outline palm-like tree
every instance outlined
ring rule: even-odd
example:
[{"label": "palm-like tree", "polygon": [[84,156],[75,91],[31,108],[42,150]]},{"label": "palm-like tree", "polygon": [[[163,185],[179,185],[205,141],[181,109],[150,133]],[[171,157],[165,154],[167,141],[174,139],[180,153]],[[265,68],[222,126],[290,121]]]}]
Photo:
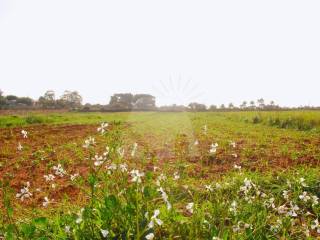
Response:
[{"label": "palm-like tree", "polygon": [[247,106],[247,102],[245,101],[244,100],[240,106],[240,108],[245,109]]},{"label": "palm-like tree", "polygon": [[250,101],[250,106],[253,110],[255,107],[255,103],[252,99],[252,101]]}]

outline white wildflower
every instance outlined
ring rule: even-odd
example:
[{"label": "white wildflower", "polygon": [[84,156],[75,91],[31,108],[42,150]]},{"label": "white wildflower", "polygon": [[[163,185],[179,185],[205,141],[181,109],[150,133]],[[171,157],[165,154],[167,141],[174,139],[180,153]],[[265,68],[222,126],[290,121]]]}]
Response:
[{"label": "white wildflower", "polygon": [[318,205],[319,203],[319,198],[315,195],[313,195],[312,198],[312,206]]},{"label": "white wildflower", "polygon": [[107,123],[103,123],[105,122],[101,123],[100,127],[97,128],[97,131],[102,134],[104,134],[106,130],[106,128],[110,125]]},{"label": "white wildflower", "polygon": [[240,166],[236,164],[234,165],[234,169],[239,170],[241,170],[241,166]]},{"label": "white wildflower", "polygon": [[273,224],[270,228],[270,230],[276,233],[278,232],[281,227],[282,223],[282,222],[279,218],[274,226]]},{"label": "white wildflower", "polygon": [[308,202],[311,198],[305,190],[300,196],[299,194],[299,199],[300,199],[305,202]]},{"label": "white wildflower", "polygon": [[255,184],[250,180],[246,178],[244,180],[244,185],[240,187],[240,192],[243,192],[246,196],[252,188],[255,187]]},{"label": "white wildflower", "polygon": [[66,174],[66,172],[63,168],[61,164],[56,165],[58,166],[53,166],[53,170],[55,171],[55,175],[62,177]]},{"label": "white wildflower", "polygon": [[131,153],[131,157],[134,157],[136,153],[138,145],[137,143],[134,143],[133,146]]},{"label": "white wildflower", "polygon": [[288,190],[284,190],[282,194],[284,198],[284,199],[288,200],[289,198],[289,191]]},{"label": "white wildflower", "polygon": [[151,221],[149,222],[148,227],[149,229],[154,228],[155,223],[160,226],[163,224],[162,220],[158,218],[159,214],[160,214],[160,210],[156,209],[158,210],[155,210],[153,216],[151,217]]},{"label": "white wildflower", "polygon": [[78,214],[77,220],[76,218],[76,223],[79,224],[83,221],[82,217],[84,210],[84,208],[83,208],[78,212],[77,216]]},{"label": "white wildflower", "polygon": [[67,226],[66,225],[64,229],[66,233],[70,233],[70,226],[68,225]]},{"label": "white wildflower", "polygon": [[93,137],[89,137],[89,138],[85,140],[85,142],[83,146],[84,148],[88,148],[93,145],[95,144],[95,139]]},{"label": "white wildflower", "polygon": [[304,232],[306,236],[306,237],[310,237],[310,231],[308,227],[304,222],[302,225],[303,229],[304,227]]},{"label": "white wildflower", "polygon": [[23,147],[19,141],[17,149],[18,151],[22,151],[23,149]]},{"label": "white wildflower", "polygon": [[238,213],[237,212],[237,202],[235,201],[234,200],[231,204],[231,208],[230,206],[229,211],[233,213],[234,214]]},{"label": "white wildflower", "polygon": [[165,176],[162,172],[161,175],[157,177],[156,184],[156,185],[160,187],[161,183],[162,182],[166,180],[167,179],[166,174]]},{"label": "white wildflower", "polygon": [[230,141],[230,146],[234,148],[236,147],[236,143],[234,141]]},{"label": "white wildflower", "polygon": [[100,230],[103,237],[106,238],[108,236],[109,232],[108,230],[102,229]]},{"label": "white wildflower", "polygon": [[269,198],[271,199],[266,200],[264,203],[265,206],[269,208],[275,209],[276,206],[275,206],[274,202],[274,198]]},{"label": "white wildflower", "polygon": [[151,240],[154,239],[154,233],[150,233],[145,236],[145,237],[147,240]]},{"label": "white wildflower", "polygon": [[142,181],[141,182],[141,177],[145,176],[144,175],[144,174],[143,172],[139,172],[139,170],[132,170],[130,173],[132,178],[131,181],[134,182],[141,183]]},{"label": "white wildflower", "polygon": [[47,182],[54,181],[55,177],[54,175],[50,174],[46,175],[44,175],[45,181]]},{"label": "white wildflower", "polygon": [[298,216],[297,212],[299,209],[300,208],[296,205],[294,205],[291,201],[290,204],[290,208],[288,214],[287,212],[287,216],[296,217]]},{"label": "white wildflower", "polygon": [[174,180],[176,180],[180,179],[180,176],[178,172],[174,172]]},{"label": "white wildflower", "polygon": [[24,138],[28,138],[28,132],[26,130],[22,130],[21,133],[23,137]]},{"label": "white wildflower", "polygon": [[212,185],[205,185],[205,189],[210,192],[214,192],[213,191]]},{"label": "white wildflower", "polygon": [[108,153],[109,155],[110,149],[107,145],[106,150],[103,154],[104,157],[107,157]]},{"label": "white wildflower", "polygon": [[122,158],[124,157],[124,149],[123,148],[119,148],[118,147],[117,152],[121,159]]},{"label": "white wildflower", "polygon": [[79,173],[74,173],[76,174],[71,174],[70,177],[71,182],[72,181],[76,180],[76,179],[79,175]]},{"label": "white wildflower", "polygon": [[268,195],[262,192],[261,193],[260,195],[262,198],[266,198],[267,196]]},{"label": "white wildflower", "polygon": [[247,223],[243,223],[245,224],[243,225],[245,229],[253,228],[252,227],[252,225]]},{"label": "white wildflower", "polygon": [[233,227],[233,232],[238,232],[242,230],[240,229],[247,229],[251,228],[252,230],[252,225],[247,223],[245,223],[241,221],[239,221],[236,226],[235,224]]},{"label": "white wildflower", "polygon": [[117,165],[115,163],[111,163],[110,165],[105,168],[108,170],[112,170],[113,171],[117,169]]},{"label": "white wildflower", "polygon": [[320,235],[320,227],[318,219],[317,219],[313,221],[313,224],[311,224],[311,228],[312,230],[316,230],[318,234],[319,233]]},{"label": "white wildflower", "polygon": [[234,233],[235,231],[235,233],[240,231],[241,229],[239,225],[235,225],[233,226],[232,227]]},{"label": "white wildflower", "polygon": [[122,173],[123,171],[123,173],[128,171],[127,166],[128,168],[127,164],[123,163],[125,164],[119,164],[119,168]]},{"label": "white wildflower", "polygon": [[287,179],[287,184],[289,188],[292,188],[292,185],[290,181],[288,180]]},{"label": "white wildflower", "polygon": [[280,214],[287,214],[288,210],[288,208],[284,205],[282,205],[277,208],[277,212]]},{"label": "white wildflower", "polygon": [[304,178],[300,178],[299,180],[300,184],[304,187],[308,187],[306,183],[305,184],[305,179]]},{"label": "white wildflower", "polygon": [[92,160],[94,161],[94,165],[97,166],[101,166],[104,162],[106,159],[106,157],[104,156],[100,156],[96,154]]},{"label": "white wildflower", "polygon": [[18,193],[16,194],[16,198],[20,198],[21,201],[24,201],[24,199],[29,198],[33,195],[32,194],[29,190],[30,184],[28,181],[26,184],[26,186],[24,186],[21,190],[20,188],[20,193]]},{"label": "white wildflower", "polygon": [[189,202],[186,206],[186,210],[190,213],[193,214],[194,210],[194,204],[192,201],[190,204]]},{"label": "white wildflower", "polygon": [[48,197],[44,197],[44,199],[43,204],[42,202],[43,207],[47,207],[51,202]]},{"label": "white wildflower", "polygon": [[211,144],[209,152],[211,154],[215,154],[217,150],[218,144],[219,143],[213,143],[215,144]]},{"label": "white wildflower", "polygon": [[82,216],[80,216],[76,219],[76,223],[79,224],[82,222]]},{"label": "white wildflower", "polygon": [[204,125],[203,130],[204,134],[207,134],[207,129],[208,131],[207,125]]},{"label": "white wildflower", "polygon": [[172,207],[171,203],[168,201],[168,196],[165,191],[164,191],[162,187],[158,188],[158,190],[161,194],[163,200],[166,204],[167,206],[167,208],[169,211]]}]

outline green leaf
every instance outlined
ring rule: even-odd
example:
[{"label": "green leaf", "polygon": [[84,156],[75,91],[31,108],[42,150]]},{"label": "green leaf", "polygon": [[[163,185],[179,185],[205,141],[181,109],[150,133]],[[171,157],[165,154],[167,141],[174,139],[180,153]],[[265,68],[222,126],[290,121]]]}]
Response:
[{"label": "green leaf", "polygon": [[6,230],[6,234],[5,237],[6,235],[6,240],[14,240],[14,226],[15,225],[12,224],[8,225]]},{"label": "green leaf", "polygon": [[31,238],[33,235],[35,231],[36,227],[32,224],[22,224],[21,226],[21,230],[24,236],[27,236],[25,237]]},{"label": "green leaf", "polygon": [[14,209],[10,206],[7,207],[7,212],[10,218],[12,218],[14,210],[12,210]]},{"label": "green leaf", "polygon": [[88,181],[91,186],[94,186],[95,185],[97,181],[97,177],[95,175],[91,174],[88,176]]},{"label": "green leaf", "polygon": [[43,217],[40,217],[33,220],[33,222],[37,225],[39,225],[43,227],[47,226],[48,222],[47,218]]},{"label": "green leaf", "polygon": [[105,207],[112,210],[113,209],[114,209],[119,205],[118,202],[117,198],[113,195],[112,195],[105,197]]}]

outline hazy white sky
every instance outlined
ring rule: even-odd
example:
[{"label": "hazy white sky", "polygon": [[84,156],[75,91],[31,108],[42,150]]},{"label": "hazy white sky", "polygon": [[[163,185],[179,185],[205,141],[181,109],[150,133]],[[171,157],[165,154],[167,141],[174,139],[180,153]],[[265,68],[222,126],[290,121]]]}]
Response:
[{"label": "hazy white sky", "polygon": [[218,104],[232,102],[238,104],[243,100],[256,99],[262,97],[268,100],[274,100],[282,105],[298,105],[303,104],[320,105],[320,0],[300,0],[236,1],[190,0],[119,0],[115,1],[99,0],[86,1],[78,0],[0,0],[0,87],[5,93],[37,98],[48,89],[54,89],[59,96],[65,89],[80,91],[85,102],[98,103],[106,103],[113,92],[151,93],[157,97],[157,104],[186,103],[193,101]]}]

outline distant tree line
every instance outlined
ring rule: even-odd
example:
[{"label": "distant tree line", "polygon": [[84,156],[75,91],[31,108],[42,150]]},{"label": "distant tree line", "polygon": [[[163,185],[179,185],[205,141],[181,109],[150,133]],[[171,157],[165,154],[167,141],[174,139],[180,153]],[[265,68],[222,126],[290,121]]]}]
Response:
[{"label": "distant tree line", "polygon": [[76,91],[65,91],[60,98],[56,98],[54,91],[49,90],[42,96],[37,100],[32,99],[28,97],[19,97],[14,95],[10,95],[4,96],[2,91],[0,89],[0,109],[82,109],[82,98],[80,94]]},{"label": "distant tree line", "polygon": [[4,96],[2,91],[0,89],[0,109],[63,109],[83,111],[149,111],[157,109],[155,103],[155,97],[149,94],[138,94],[124,93],[114,94],[111,98],[109,104],[105,105],[95,104],[96,105],[88,104],[82,104],[83,100],[82,96],[76,91],[70,91],[66,90],[59,98],[57,98],[55,92],[51,90],[46,91],[42,97],[41,95],[37,101],[28,97],[19,97],[12,95]]},{"label": "distant tree line", "polygon": [[66,90],[60,97],[56,97],[55,91],[50,90],[46,91],[43,96],[40,96],[38,100],[27,97],[20,97],[13,95],[4,95],[0,89],[0,109],[63,109],[79,111],[114,111],[168,111],[173,112],[192,111],[196,112],[215,111],[243,111],[262,110],[267,111],[301,109],[320,110],[320,107],[303,106],[296,108],[281,107],[273,101],[266,103],[262,97],[256,101],[243,101],[238,107],[232,103],[226,104],[221,104],[220,106],[212,105],[208,107],[204,104],[195,102],[190,103],[188,106],[172,104],[174,105],[156,107],[156,98],[149,94],[118,93],[111,96],[109,103],[105,105],[99,104],[88,104],[90,103],[83,104],[83,97],[76,91],[70,91]]}]

